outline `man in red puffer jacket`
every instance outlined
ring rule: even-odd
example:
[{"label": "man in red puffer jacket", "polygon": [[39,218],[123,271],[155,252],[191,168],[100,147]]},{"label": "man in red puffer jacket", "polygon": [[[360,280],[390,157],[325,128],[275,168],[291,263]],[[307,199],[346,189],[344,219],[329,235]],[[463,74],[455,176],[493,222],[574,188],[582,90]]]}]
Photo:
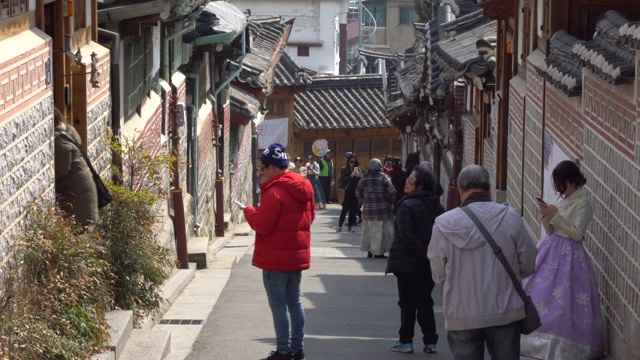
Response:
[{"label": "man in red puffer jacket", "polygon": [[252,264],[263,270],[263,281],[272,313],[276,335],[277,348],[265,359],[270,360],[302,360],[306,357],[303,351],[305,316],[300,294],[301,271],[310,268],[310,228],[315,216],[314,192],[311,183],[299,174],[288,170],[289,158],[283,145],[277,143],[269,146],[262,154],[260,160],[262,164],[261,171],[265,181],[260,184],[261,200],[259,208],[251,206],[243,208],[246,220],[256,233],[255,246]]}]

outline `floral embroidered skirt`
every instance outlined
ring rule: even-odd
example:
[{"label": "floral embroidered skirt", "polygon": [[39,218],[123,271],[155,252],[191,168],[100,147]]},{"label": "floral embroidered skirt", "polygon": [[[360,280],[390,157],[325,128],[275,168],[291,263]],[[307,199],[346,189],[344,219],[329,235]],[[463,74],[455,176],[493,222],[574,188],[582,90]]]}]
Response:
[{"label": "floral embroidered skirt", "polygon": [[541,317],[541,327],[528,336],[523,335],[521,341],[521,355],[538,359],[598,359],[604,354],[604,327],[597,286],[591,262],[582,243],[560,235],[550,234],[539,244],[535,273],[523,280],[523,287],[531,297]]}]

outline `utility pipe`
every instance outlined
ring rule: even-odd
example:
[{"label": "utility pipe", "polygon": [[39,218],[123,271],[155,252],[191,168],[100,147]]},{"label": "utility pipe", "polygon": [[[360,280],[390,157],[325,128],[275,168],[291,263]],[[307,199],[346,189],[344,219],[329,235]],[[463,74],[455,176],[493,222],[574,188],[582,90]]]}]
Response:
[{"label": "utility pipe", "polygon": [[170,75],[169,52],[169,48],[168,43],[172,40],[189,32],[194,30],[196,25],[195,19],[191,19],[190,23],[187,27],[169,35],[163,38],[163,77],[167,82],[171,83]]},{"label": "utility pipe", "polygon": [[169,107],[170,105],[169,115],[171,123],[172,154],[173,158],[174,174],[174,188],[172,191],[172,195],[174,211],[174,228],[176,235],[176,247],[178,259],[180,263],[181,269],[189,269],[188,258],[187,241],[185,219],[183,197],[180,185],[179,151],[180,137],[179,130],[176,121],[176,117],[178,112],[177,105],[177,89],[175,85],[171,85],[172,91]]},{"label": "utility pipe", "polygon": [[120,128],[120,122],[123,116],[122,101],[122,93],[123,95],[122,83],[120,77],[122,65],[120,62],[121,47],[120,34],[102,28],[98,28],[99,37],[103,37],[109,39],[111,42],[110,51],[111,69],[110,80],[111,86],[112,108],[111,127],[114,135],[118,136]]},{"label": "utility pipe", "polygon": [[217,102],[217,97],[219,93],[229,85],[231,81],[235,79],[239,75],[242,70],[243,64],[244,59],[246,55],[246,30],[244,30],[242,36],[242,52],[239,58],[238,67],[230,76],[225,79],[223,83],[219,85],[213,93],[213,97]]},{"label": "utility pipe", "polygon": [[198,185],[199,147],[198,127],[199,109],[199,91],[200,81],[199,74],[189,73],[185,76],[194,80],[192,93],[193,99],[193,113],[191,119],[191,138],[189,139],[191,151],[192,166],[191,187],[191,194],[193,198],[193,209],[194,225],[196,232],[200,225],[198,222],[199,211],[198,210],[199,199],[198,194]]}]

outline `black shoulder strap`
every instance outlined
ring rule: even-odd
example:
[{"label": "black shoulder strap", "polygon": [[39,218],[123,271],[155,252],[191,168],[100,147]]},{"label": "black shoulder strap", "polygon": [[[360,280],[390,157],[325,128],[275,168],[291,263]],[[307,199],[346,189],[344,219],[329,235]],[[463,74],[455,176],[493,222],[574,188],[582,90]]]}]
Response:
[{"label": "black shoulder strap", "polygon": [[465,206],[460,208],[465,212],[478,228],[492,248],[494,253],[498,258],[501,263],[507,272],[513,283],[518,293],[525,303],[527,296],[522,287],[521,283],[515,275],[512,269],[503,253],[501,248],[496,244],[493,238],[471,209]]}]

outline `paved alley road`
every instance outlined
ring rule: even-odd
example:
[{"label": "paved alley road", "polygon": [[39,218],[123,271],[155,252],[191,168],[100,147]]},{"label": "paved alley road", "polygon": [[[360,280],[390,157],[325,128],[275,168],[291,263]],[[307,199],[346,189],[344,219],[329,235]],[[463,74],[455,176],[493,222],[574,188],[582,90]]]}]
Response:
[{"label": "paved alley road", "polygon": [[[309,360],[331,359],[335,360],[452,359],[444,330],[444,321],[440,310],[442,303],[442,287],[437,284],[433,294],[439,338],[437,354],[422,354],[421,333],[416,323],[415,354],[392,353],[386,348],[396,342],[399,323],[396,280],[393,275],[384,275],[386,259],[367,259],[365,253],[359,251],[360,227],[353,233],[336,233],[334,229],[338,222],[339,206],[332,205],[325,210],[320,210],[312,227],[312,258],[311,269],[303,272],[302,296],[307,318],[305,344],[305,352]],[[187,359],[193,360],[253,360],[264,359],[275,347],[275,337],[271,316],[261,278],[261,271],[251,265],[252,245],[246,254],[233,269],[226,286],[199,334]]]},{"label": "paved alley road", "polygon": [[[308,359],[405,359],[412,355],[392,353],[386,349],[396,340],[399,321],[396,281],[393,275],[383,275],[387,259],[367,259],[366,254],[358,250],[361,227],[355,227],[356,233],[335,233],[339,212],[338,206],[333,205],[325,210],[319,210],[312,228],[312,260],[311,269],[303,272],[302,291],[307,320],[305,343],[305,351]],[[251,266],[252,246],[231,273],[231,277],[197,339],[189,359],[244,360],[264,359],[275,347],[275,337],[270,312],[261,279],[261,270]],[[413,357],[435,359],[451,359],[444,335],[442,314],[435,313],[441,338],[438,345],[438,354],[421,354],[421,334],[416,326],[416,352]],[[436,286],[433,296],[438,309],[441,304],[441,286]]]}]

